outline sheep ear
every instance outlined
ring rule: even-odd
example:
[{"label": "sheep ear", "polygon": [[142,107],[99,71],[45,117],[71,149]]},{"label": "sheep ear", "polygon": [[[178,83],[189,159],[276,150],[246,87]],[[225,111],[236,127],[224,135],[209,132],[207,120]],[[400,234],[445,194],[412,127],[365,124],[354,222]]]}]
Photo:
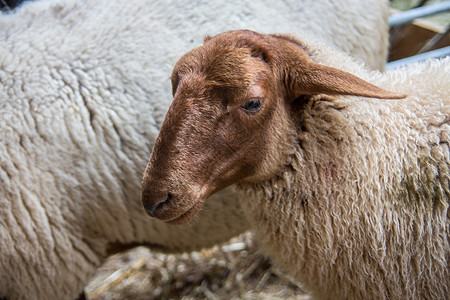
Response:
[{"label": "sheep ear", "polygon": [[406,98],[406,95],[394,93],[385,90],[365,81],[358,77],[347,72],[334,68],[314,63],[315,62],[309,62],[301,66],[301,74],[296,74],[294,81],[295,81],[291,86],[292,90],[292,94],[295,98],[301,95],[308,94],[350,95],[361,96],[373,98],[392,99]]}]

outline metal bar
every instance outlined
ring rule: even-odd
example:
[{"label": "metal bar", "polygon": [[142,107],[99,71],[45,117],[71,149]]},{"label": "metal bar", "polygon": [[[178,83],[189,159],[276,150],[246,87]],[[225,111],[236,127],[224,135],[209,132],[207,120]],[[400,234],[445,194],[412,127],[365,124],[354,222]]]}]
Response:
[{"label": "metal bar", "polygon": [[427,52],[409,57],[402,59],[390,62],[386,65],[385,69],[387,70],[391,70],[405,65],[410,63],[422,61],[431,58],[440,58],[448,56],[450,56],[450,46],[446,47]]},{"label": "metal bar", "polygon": [[417,18],[424,17],[435,14],[443,12],[450,10],[450,1],[441,2],[436,4],[420,7],[397,13],[389,16],[389,26],[393,26],[408,23],[412,21]]}]

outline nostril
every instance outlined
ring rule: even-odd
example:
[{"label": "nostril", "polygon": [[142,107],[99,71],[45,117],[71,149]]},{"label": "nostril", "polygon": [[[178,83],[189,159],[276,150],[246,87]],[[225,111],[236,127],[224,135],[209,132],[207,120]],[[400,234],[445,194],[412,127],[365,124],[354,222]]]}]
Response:
[{"label": "nostril", "polygon": [[153,204],[143,203],[144,209],[145,209],[147,214],[152,217],[158,217],[158,216],[161,212],[163,206],[168,203],[168,202],[172,197],[173,196],[169,193],[162,197],[161,196],[161,200],[156,202],[156,204]]}]

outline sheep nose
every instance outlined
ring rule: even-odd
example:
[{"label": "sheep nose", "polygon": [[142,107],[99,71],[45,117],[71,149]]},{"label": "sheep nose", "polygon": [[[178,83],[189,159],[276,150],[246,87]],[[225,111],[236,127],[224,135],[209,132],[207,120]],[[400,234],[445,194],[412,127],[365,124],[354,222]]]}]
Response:
[{"label": "sheep nose", "polygon": [[159,196],[159,200],[152,199],[151,201],[147,201],[150,200],[143,195],[142,202],[145,210],[148,215],[152,217],[156,217],[157,218],[160,214],[161,216],[163,206],[171,199],[171,195],[168,193],[163,196]]}]

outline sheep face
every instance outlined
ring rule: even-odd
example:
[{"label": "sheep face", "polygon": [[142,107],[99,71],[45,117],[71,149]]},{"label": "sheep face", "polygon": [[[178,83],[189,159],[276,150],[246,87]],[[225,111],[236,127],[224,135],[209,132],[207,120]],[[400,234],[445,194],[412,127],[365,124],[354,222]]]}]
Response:
[{"label": "sheep face", "polygon": [[340,94],[361,95],[370,97],[391,98],[401,97],[378,88],[346,72],[313,63],[298,41],[285,36],[263,35],[248,31],[232,31],[205,40],[204,45],[184,55],[177,63],[172,73],[173,101],[164,121],[143,178],[142,202],[148,214],[171,224],[182,224],[192,219],[208,196],[234,183],[243,181],[260,182],[277,174],[293,149],[299,104],[296,100],[299,96],[323,93],[334,95]]}]

